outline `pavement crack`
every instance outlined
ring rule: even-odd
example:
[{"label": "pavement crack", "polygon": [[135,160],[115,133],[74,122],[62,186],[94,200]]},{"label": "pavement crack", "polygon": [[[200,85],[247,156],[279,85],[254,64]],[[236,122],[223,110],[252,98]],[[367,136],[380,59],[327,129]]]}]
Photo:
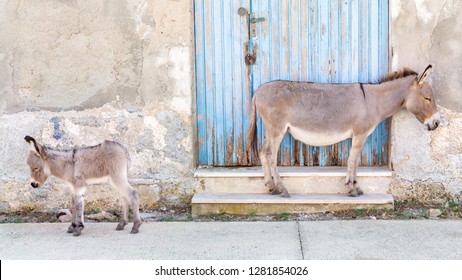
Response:
[{"label": "pavement crack", "polygon": [[302,241],[300,227],[300,223],[299,221],[295,222],[297,223],[298,236],[300,247],[302,260],[304,260],[305,259],[304,254],[303,242]]}]

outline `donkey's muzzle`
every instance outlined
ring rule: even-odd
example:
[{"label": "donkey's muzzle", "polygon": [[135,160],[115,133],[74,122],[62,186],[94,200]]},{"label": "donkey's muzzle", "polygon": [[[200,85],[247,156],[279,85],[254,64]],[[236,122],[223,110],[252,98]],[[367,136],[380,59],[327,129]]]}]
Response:
[{"label": "donkey's muzzle", "polygon": [[432,118],[426,119],[424,123],[428,130],[431,131],[435,130],[441,123],[441,116],[439,112],[437,112],[430,117]]},{"label": "donkey's muzzle", "polygon": [[427,128],[429,131],[433,131],[434,130],[439,126],[440,122],[439,120],[434,120],[430,123],[427,123]]},{"label": "donkey's muzzle", "polygon": [[34,188],[38,188],[39,186],[39,184],[35,182],[31,182],[31,186]]}]

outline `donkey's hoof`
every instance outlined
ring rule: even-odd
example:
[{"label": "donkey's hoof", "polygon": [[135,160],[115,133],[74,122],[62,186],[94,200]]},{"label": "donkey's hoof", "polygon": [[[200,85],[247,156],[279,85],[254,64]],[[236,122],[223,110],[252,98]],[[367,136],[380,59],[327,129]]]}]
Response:
[{"label": "donkey's hoof", "polygon": [[142,224],[142,222],[134,222],[133,228],[132,229],[130,233],[133,234],[137,234],[139,232],[139,228]]},{"label": "donkey's hoof", "polygon": [[289,198],[292,196],[286,191],[288,190],[284,190],[280,195],[281,197],[285,198]]},{"label": "donkey's hoof", "polygon": [[73,233],[75,229],[75,227],[73,227],[72,225],[68,227],[67,232],[68,233]]},{"label": "donkey's hoof", "polygon": [[356,190],[359,196],[360,195],[364,195],[364,193],[360,188],[356,188]]},{"label": "donkey's hoof", "polygon": [[83,229],[79,228],[76,228],[73,233],[73,236],[80,236],[81,234],[81,230]]},{"label": "donkey's hoof", "polygon": [[270,190],[271,195],[280,195],[281,193],[282,192],[277,189],[272,189],[274,190]]},{"label": "donkey's hoof", "polygon": [[121,222],[117,225],[116,229],[117,231],[124,230],[125,225],[127,225],[127,223],[125,222]]},{"label": "donkey's hoof", "polygon": [[268,182],[270,183],[265,183],[265,187],[266,187],[268,188],[270,193],[272,193],[276,188],[274,184],[274,182]]},{"label": "donkey's hoof", "polygon": [[358,197],[359,195],[358,191],[355,189],[353,189],[349,191],[348,194],[349,196],[354,197]]}]

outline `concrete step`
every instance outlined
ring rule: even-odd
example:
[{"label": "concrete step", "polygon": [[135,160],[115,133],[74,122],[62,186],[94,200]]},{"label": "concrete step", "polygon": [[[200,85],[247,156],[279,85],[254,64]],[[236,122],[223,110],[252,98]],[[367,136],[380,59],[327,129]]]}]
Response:
[{"label": "concrete step", "polygon": [[[195,173],[195,187],[196,193],[231,193],[235,194],[256,193],[267,194],[268,190],[264,184],[263,172],[260,166],[254,167],[224,168],[221,167],[199,168]],[[283,184],[291,194],[347,194],[347,189],[345,186],[346,167],[278,167]],[[363,190],[365,194],[385,194],[390,193],[389,188],[392,173],[388,167],[359,167],[357,174],[358,185]]]},{"label": "concrete step", "polygon": [[192,216],[198,216],[225,213],[239,215],[267,215],[285,213],[311,213],[331,211],[362,209],[392,209],[394,205],[393,198],[390,194],[368,194],[358,197],[350,197],[345,195],[335,194],[292,194],[291,198],[285,198],[268,194],[255,194],[241,193],[237,194],[223,193],[196,193],[192,199]]}]

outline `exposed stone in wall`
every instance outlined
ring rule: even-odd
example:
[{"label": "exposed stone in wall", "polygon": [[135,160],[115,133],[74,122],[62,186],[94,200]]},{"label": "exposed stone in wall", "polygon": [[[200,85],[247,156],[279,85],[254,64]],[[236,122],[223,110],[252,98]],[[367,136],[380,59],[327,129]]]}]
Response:
[{"label": "exposed stone in wall", "polygon": [[460,195],[455,196],[445,187],[443,183],[439,182],[433,182],[432,180],[428,180],[424,181],[420,180],[409,181],[399,180],[401,181],[391,183],[396,185],[393,194],[395,199],[399,201],[414,201],[419,203],[428,204],[443,204],[454,199],[460,199]]},{"label": "exposed stone in wall", "polygon": [[[409,199],[411,195],[415,195],[414,200],[429,203],[432,197],[438,202],[442,196],[458,200],[462,198],[462,143],[459,136],[462,131],[462,114],[453,112],[441,106],[440,111],[446,119],[440,127],[434,131],[430,132],[411,114],[405,111],[401,112],[393,117],[392,130],[392,165],[394,170],[395,178],[393,182],[393,193],[399,198],[404,198]],[[440,186],[436,188],[425,188],[425,195],[418,189],[424,186],[434,186],[436,185]],[[443,192],[440,187],[445,189]]]}]

